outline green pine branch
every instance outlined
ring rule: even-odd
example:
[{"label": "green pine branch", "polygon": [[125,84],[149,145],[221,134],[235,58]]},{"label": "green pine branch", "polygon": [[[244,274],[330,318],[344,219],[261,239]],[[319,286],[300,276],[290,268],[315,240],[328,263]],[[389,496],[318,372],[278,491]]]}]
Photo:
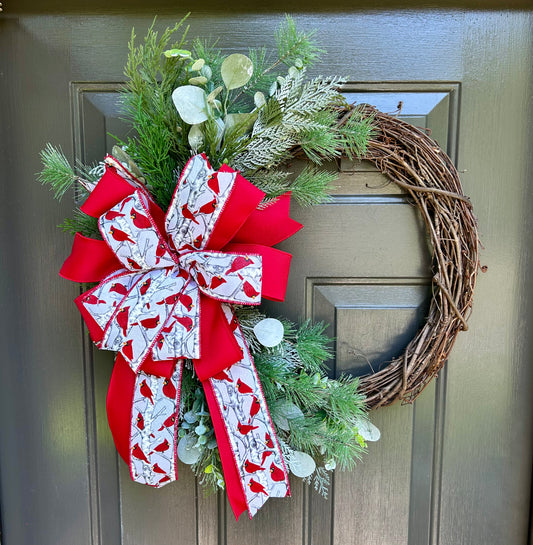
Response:
[{"label": "green pine branch", "polygon": [[66,218],[58,227],[64,232],[74,235],[79,232],[84,236],[90,238],[101,239],[102,237],[98,227],[98,219],[83,213],[80,209],[76,209],[72,218]]}]

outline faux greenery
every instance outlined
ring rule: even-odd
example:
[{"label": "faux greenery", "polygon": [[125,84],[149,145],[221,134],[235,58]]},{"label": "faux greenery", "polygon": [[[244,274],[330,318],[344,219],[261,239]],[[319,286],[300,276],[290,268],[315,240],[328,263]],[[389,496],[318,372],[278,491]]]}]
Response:
[{"label": "faux greenery", "polygon": [[[261,49],[226,56],[212,44],[196,40],[189,46],[183,20],[159,34],[152,25],[140,44],[132,32],[125,71],[126,81],[122,92],[123,112],[134,131],[112,154],[146,186],[158,204],[167,210],[180,172],[193,153],[205,152],[214,169],[227,162],[266,193],[265,204],[288,191],[302,205],[312,205],[328,200],[328,187],[337,175],[320,168],[322,162],[345,155],[352,157],[364,154],[372,129],[371,118],[362,116],[346,103],[339,91],[342,78],[306,78],[306,71],[323,53],[315,41],[315,34],[298,31],[293,20],[288,16],[276,34],[276,54]],[[327,494],[330,471],[336,467],[351,469],[366,447],[359,428],[367,424],[364,399],[358,390],[358,380],[345,377],[335,380],[328,378],[324,369],[330,353],[323,325],[306,322],[299,327],[288,321],[283,322],[285,334],[282,342],[274,348],[266,348],[254,336],[253,327],[265,317],[257,309],[238,309],[239,322],[254,358],[285,461],[289,468],[299,459],[311,460],[314,470],[306,478],[323,496]],[[189,365],[184,373],[181,391],[179,436],[193,439],[200,457],[191,468],[209,490],[224,486],[219,454],[202,388]],[[48,145],[41,153],[43,169],[38,179],[51,188],[56,198],[61,198],[74,182],[95,182],[101,176],[101,166],[72,168],[61,150]],[[99,238],[96,220],[78,210],[59,227],[66,231]],[[291,174],[288,162],[295,154],[295,149],[307,156],[309,163],[298,175]],[[349,118],[339,119],[339,113],[351,111]]]},{"label": "faux greenery", "polygon": [[[287,320],[283,321],[285,333],[283,341],[273,348],[267,348],[260,344],[253,333],[253,327],[266,316],[254,308],[242,308],[237,311],[239,322],[254,360],[285,461],[290,468],[291,458],[300,452],[310,455],[316,463],[316,469],[307,479],[322,495],[327,496],[330,471],[336,468],[351,470],[367,446],[358,428],[366,421],[365,399],[358,391],[358,379],[342,377],[338,380],[328,379],[324,363],[331,357],[329,346],[331,339],[324,334],[325,325],[306,322],[299,327]],[[190,372],[183,384],[180,411],[181,420],[179,436],[191,435],[195,438],[202,457],[191,467],[208,491],[224,486],[219,456],[203,391]]]}]

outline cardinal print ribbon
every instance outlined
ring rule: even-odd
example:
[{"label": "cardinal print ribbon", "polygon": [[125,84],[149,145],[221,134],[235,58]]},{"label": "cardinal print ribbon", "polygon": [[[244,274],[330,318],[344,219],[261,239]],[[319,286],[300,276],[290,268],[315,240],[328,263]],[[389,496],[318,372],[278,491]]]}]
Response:
[{"label": "cardinal print ribbon", "polygon": [[59,274],[75,282],[99,282],[96,286],[75,299],[92,339],[99,348],[117,352],[107,400],[108,419],[118,452],[129,466],[133,481],[157,487],[177,479],[177,433],[181,378],[185,359],[191,360],[205,392],[219,448],[229,500],[236,517],[247,509],[251,518],[268,498],[290,495],[288,476],[254,365],[232,305],[258,305],[262,297],[279,301],[284,300],[291,255],[271,247],[296,233],[302,226],[289,217],[290,194],[284,195],[268,206],[257,208],[265,194],[225,164],[215,172],[204,154],[192,157],[183,170],[166,215],[146,190],[117,160],[107,156],[105,172],[81,208],[98,221],[103,240],[91,239],[77,233],[71,252]]}]

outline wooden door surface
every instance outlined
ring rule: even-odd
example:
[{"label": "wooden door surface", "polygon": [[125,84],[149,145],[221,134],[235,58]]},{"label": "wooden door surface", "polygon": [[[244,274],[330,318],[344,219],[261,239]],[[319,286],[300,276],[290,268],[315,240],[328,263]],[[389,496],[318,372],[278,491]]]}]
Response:
[{"label": "wooden door surface", "polygon": [[[457,163],[466,193],[472,198],[485,248],[480,258],[490,271],[479,279],[469,331],[460,335],[445,371],[412,406],[395,405],[371,414],[383,435],[353,473],[336,473],[328,501],[294,480],[292,499],[271,500],[252,521],[233,519],[224,495],[205,497],[186,466],[179,465],[179,481],[158,491],[134,484],[114,450],[105,415],[105,399],[113,355],[91,349],[73,301],[80,288],[59,278],[57,272],[70,249],[71,239],[55,228],[73,207],[68,198],[58,205],[35,180],[41,150],[48,141],[61,146],[68,156],[88,161],[101,158],[113,143],[108,135],[124,132],[116,100],[132,25],[141,37],[155,14],[135,12],[126,2],[115,2],[106,12],[77,14],[65,1],[55,14],[25,0],[18,7],[8,2],[0,19],[1,294],[3,354],[0,379],[0,474],[3,545],[233,545],[237,544],[386,545],[525,545],[528,539],[532,459],[533,382],[530,307],[532,296],[531,194],[532,190],[531,105],[532,80],[531,49],[533,16],[528,12],[412,11],[332,11],[294,14],[301,28],[315,29],[328,52],[314,73],[347,75],[346,96],[391,112],[402,102],[401,116],[416,125],[427,127]],[[401,351],[423,319],[429,295],[429,251],[422,221],[400,192],[367,164],[341,161],[332,203],[310,209],[295,209],[293,214],[306,228],[283,247],[295,254],[287,302],[269,309],[296,319],[307,317],[330,322],[337,355],[331,373],[365,373]],[[270,46],[282,15],[247,12],[229,14],[207,11],[190,16],[191,36],[216,37],[227,52],[245,51],[248,46]],[[186,8],[159,12],[158,26],[163,28],[182,16]]]}]

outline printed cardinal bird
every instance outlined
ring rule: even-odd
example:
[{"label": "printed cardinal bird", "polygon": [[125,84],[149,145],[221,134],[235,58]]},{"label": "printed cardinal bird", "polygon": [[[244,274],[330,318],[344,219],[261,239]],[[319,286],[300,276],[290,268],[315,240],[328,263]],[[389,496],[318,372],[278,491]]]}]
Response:
[{"label": "printed cardinal bird", "polygon": [[140,430],[144,430],[144,420],[143,415],[139,412],[137,416],[136,422],[137,426]]},{"label": "printed cardinal bird", "polygon": [[161,242],[157,245],[156,250],[156,264],[158,264],[160,259],[163,255],[165,255],[167,249],[164,243],[162,242]]},{"label": "printed cardinal bird", "polygon": [[126,286],[120,283],[113,283],[110,289],[111,292],[115,292],[121,295],[126,295],[128,291],[126,287]]},{"label": "printed cardinal bird", "polygon": [[155,473],[165,474],[167,472],[160,468],[161,467],[157,464],[158,463],[154,464],[153,468],[152,468]]},{"label": "printed cardinal bird", "polygon": [[176,316],[175,318],[177,322],[181,324],[184,328],[185,327],[188,332],[192,330],[193,322],[191,318],[187,316],[183,317],[178,317]]},{"label": "printed cardinal bird", "polygon": [[248,484],[252,492],[257,493],[262,493],[266,495],[268,495],[263,485],[256,481],[252,478]]},{"label": "printed cardinal bird", "polygon": [[249,432],[253,430],[258,429],[259,426],[245,425],[244,425],[239,422],[238,421],[237,427],[238,431],[243,435],[245,435],[249,433]]},{"label": "printed cardinal bird", "polygon": [[280,482],[285,480],[285,474],[283,470],[278,467],[272,462],[270,468],[271,477],[273,481]]},{"label": "printed cardinal bird", "polygon": [[149,219],[145,216],[136,211],[137,210],[132,209],[130,213],[130,216],[133,221],[134,224],[137,228],[142,229],[152,228],[152,225]]},{"label": "printed cardinal bird", "polygon": [[244,464],[245,471],[248,473],[252,473],[257,471],[260,470],[264,470],[265,468],[253,463],[248,460],[246,460]]},{"label": "printed cardinal bird", "polygon": [[154,404],[152,391],[145,380],[143,380],[141,384],[140,391],[140,392],[142,396],[149,399],[152,404]]},{"label": "printed cardinal bird", "polygon": [[167,475],[165,476],[160,480],[158,484],[160,484],[164,483],[168,481],[170,481],[170,476]]},{"label": "printed cardinal bird", "polygon": [[274,448],[274,444],[272,440],[270,435],[267,433],[265,433],[265,444],[270,448]]},{"label": "printed cardinal bird", "polygon": [[173,294],[160,301],[159,301],[155,304],[160,305],[164,305],[162,304],[170,305],[174,305],[179,299],[179,294]]},{"label": "printed cardinal bird", "polygon": [[170,379],[166,378],[163,385],[162,391],[165,396],[171,399],[175,399],[177,391]]},{"label": "printed cardinal bird", "polygon": [[105,214],[105,219],[109,221],[111,221],[117,218],[118,217],[123,217],[126,215],[122,213],[117,211],[111,210]]},{"label": "printed cardinal bird", "polygon": [[259,400],[256,396],[252,396],[252,403],[250,409],[250,418],[253,418],[259,411],[261,407],[260,401]]},{"label": "printed cardinal bird", "polygon": [[220,191],[218,179],[218,177],[216,174],[213,174],[209,175],[207,184],[210,189],[216,194],[218,195]]},{"label": "printed cardinal bird", "polygon": [[262,456],[261,466],[262,464],[263,466],[267,457],[273,454],[273,452],[271,451],[263,451]]},{"label": "printed cardinal bird", "polygon": [[171,426],[175,423],[176,419],[176,414],[174,413],[166,419],[163,423],[163,424],[159,429],[158,431],[162,431],[165,428],[167,428]]},{"label": "printed cardinal bird", "polygon": [[237,317],[234,315],[230,324],[231,330],[234,331],[239,327],[239,323]]},{"label": "printed cardinal bird", "polygon": [[116,321],[119,326],[122,330],[122,333],[124,337],[126,337],[127,327],[128,327],[129,315],[129,306],[120,309],[116,315]]},{"label": "printed cardinal bird", "polygon": [[254,298],[256,297],[261,293],[255,290],[255,289],[250,282],[244,280],[244,278],[239,274],[238,276],[243,283],[243,290],[247,296],[253,299]]},{"label": "printed cardinal bird", "polygon": [[203,214],[211,214],[215,211],[217,204],[217,200],[215,197],[213,200],[207,203],[200,207],[199,212]]},{"label": "printed cardinal bird", "polygon": [[198,272],[197,271],[196,278],[197,284],[201,287],[205,288],[206,286],[207,288],[207,283],[202,273]]},{"label": "printed cardinal bird", "polygon": [[247,256],[239,256],[234,259],[230,268],[226,271],[226,275],[231,273],[236,272],[249,265],[253,262],[251,258]]},{"label": "printed cardinal bird", "polygon": [[137,442],[132,448],[132,456],[147,463],[149,463],[149,462],[139,445]]},{"label": "printed cardinal bird", "polygon": [[129,339],[124,343],[121,351],[125,358],[129,359],[131,361],[133,358],[133,349],[132,344],[133,340]]},{"label": "printed cardinal bird", "polygon": [[135,270],[141,270],[142,267],[135,261],[129,257],[127,257],[127,260],[130,267]]},{"label": "printed cardinal bird", "polygon": [[110,228],[110,233],[114,239],[118,242],[125,242],[125,241],[129,242],[133,244],[136,244],[136,242],[130,238],[130,236],[125,232],[112,226]]},{"label": "printed cardinal bird", "polygon": [[196,219],[194,214],[189,210],[188,205],[187,203],[181,207],[182,214],[184,218],[188,219],[197,224],[199,224],[198,220]]},{"label": "printed cardinal bird", "polygon": [[240,393],[244,394],[253,392],[252,388],[245,383],[239,378],[237,381],[237,389],[238,389]]},{"label": "printed cardinal bird", "polygon": [[224,370],[213,376],[214,379],[219,380],[224,380],[229,382],[233,382],[232,378],[228,375],[226,371],[224,371]]},{"label": "printed cardinal bird", "polygon": [[161,453],[166,451],[169,449],[170,445],[167,439],[165,439],[165,440],[155,447],[153,451],[155,452],[159,452]]},{"label": "printed cardinal bird", "polygon": [[179,302],[190,312],[193,307],[193,301],[192,297],[184,293],[179,293],[178,298]]},{"label": "printed cardinal bird", "polygon": [[96,304],[102,303],[104,304],[106,303],[105,300],[98,299],[96,295],[92,294],[84,298],[84,302],[91,305]]},{"label": "printed cardinal bird", "polygon": [[203,240],[203,235],[199,235],[194,239],[193,244],[195,248],[200,248]]},{"label": "printed cardinal bird", "polygon": [[216,276],[212,278],[210,286],[211,289],[215,289],[221,285],[226,283],[227,281],[223,278],[220,276]]},{"label": "printed cardinal bird", "polygon": [[147,280],[143,282],[139,290],[141,295],[144,296],[149,288],[151,284],[151,278],[148,278]]},{"label": "printed cardinal bird", "polygon": [[160,318],[161,317],[157,316],[156,317],[143,319],[138,322],[133,323],[132,326],[139,325],[139,324],[146,329],[152,329],[156,327],[157,327],[160,322]]}]

